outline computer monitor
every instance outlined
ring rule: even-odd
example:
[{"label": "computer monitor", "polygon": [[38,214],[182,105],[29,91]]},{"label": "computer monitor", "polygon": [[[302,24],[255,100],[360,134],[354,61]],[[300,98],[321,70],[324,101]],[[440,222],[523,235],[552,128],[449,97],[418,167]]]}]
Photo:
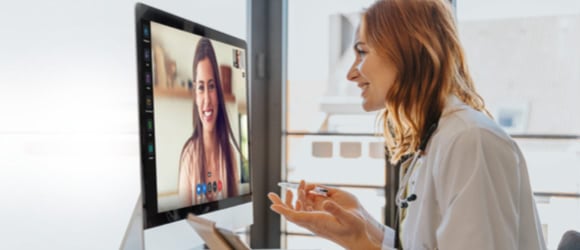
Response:
[{"label": "computer monitor", "polygon": [[172,229],[156,229],[152,231],[180,230],[188,213],[204,216],[216,222],[218,226],[230,229],[235,229],[252,224],[251,195],[251,162],[249,158],[249,128],[247,64],[246,60],[247,46],[245,41],[191,21],[139,3],[136,6],[136,34],[141,166],[144,229],[151,229],[163,225]]}]

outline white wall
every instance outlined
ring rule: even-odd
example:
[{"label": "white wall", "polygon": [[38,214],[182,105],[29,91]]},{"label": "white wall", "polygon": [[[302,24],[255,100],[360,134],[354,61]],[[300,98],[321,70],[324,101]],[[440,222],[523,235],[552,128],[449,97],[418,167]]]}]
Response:
[{"label": "white wall", "polygon": [[[329,32],[331,15],[339,13],[350,13],[359,12],[371,5],[374,0],[318,0],[314,1],[308,0],[290,0],[288,4],[288,63],[287,67],[288,73],[288,79],[291,81],[319,81],[326,84],[329,68],[329,52],[330,36]],[[318,96],[322,96],[321,92]]]},{"label": "white wall", "polygon": [[485,1],[475,0],[457,0],[457,16],[459,21],[476,20],[484,20],[510,18],[520,18],[546,16],[563,15],[570,15],[577,14],[580,9],[580,2],[576,0],[557,0],[553,1],[535,0],[489,0]]},{"label": "white wall", "polygon": [[580,70],[580,15],[514,18],[501,20],[488,20],[462,21],[459,26],[472,74],[479,92],[483,96],[492,112],[502,106],[510,107],[519,103],[527,105],[526,119],[523,129],[518,133],[547,134],[580,134],[580,117],[575,114],[575,109],[580,106]]},{"label": "white wall", "polygon": [[580,134],[580,116],[575,115],[580,104],[578,97],[580,90],[580,31],[580,1],[566,0],[549,1],[531,0],[489,1],[461,0],[456,2],[459,22],[459,33],[466,52],[468,63],[477,88],[492,112],[502,106],[527,105],[527,118],[524,122],[526,128],[515,133],[548,134]]},{"label": "white wall", "polygon": [[[2,2],[0,21],[0,196],[2,200],[0,210],[0,249],[118,249],[140,190],[137,126],[137,97],[134,28],[134,2],[107,0],[98,1],[76,0],[56,0],[52,1],[18,1]],[[205,1],[200,0],[172,1],[151,0],[146,3],[244,39],[246,35],[246,1],[231,0]]]}]

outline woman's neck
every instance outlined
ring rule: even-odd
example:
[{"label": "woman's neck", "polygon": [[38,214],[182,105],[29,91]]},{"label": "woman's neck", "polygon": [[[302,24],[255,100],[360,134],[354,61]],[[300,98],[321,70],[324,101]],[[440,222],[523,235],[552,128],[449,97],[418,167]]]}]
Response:
[{"label": "woman's neck", "polygon": [[204,150],[206,154],[206,159],[211,160],[209,159],[214,159],[214,158],[217,154],[217,152],[219,149],[218,139],[217,134],[213,131],[209,132],[204,132],[203,135]]}]

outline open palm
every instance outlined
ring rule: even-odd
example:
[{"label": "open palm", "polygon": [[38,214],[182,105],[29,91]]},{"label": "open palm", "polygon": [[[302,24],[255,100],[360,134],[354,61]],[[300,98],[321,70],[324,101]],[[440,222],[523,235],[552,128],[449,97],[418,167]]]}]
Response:
[{"label": "open palm", "polygon": [[336,203],[330,200],[324,201],[319,205],[320,210],[313,210],[309,211],[294,207],[291,203],[293,195],[291,191],[287,191],[286,202],[283,202],[277,194],[273,193],[267,195],[273,203],[271,207],[272,210],[284,216],[287,220],[307,229],[319,236],[330,240],[346,248],[352,248],[360,245],[362,241],[367,240],[366,234],[365,221],[358,213],[345,209]]}]

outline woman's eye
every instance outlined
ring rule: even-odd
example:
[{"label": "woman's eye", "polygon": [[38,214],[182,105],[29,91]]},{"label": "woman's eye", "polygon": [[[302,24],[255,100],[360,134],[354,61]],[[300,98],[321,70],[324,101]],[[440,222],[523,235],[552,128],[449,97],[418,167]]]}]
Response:
[{"label": "woman's eye", "polygon": [[209,91],[210,90],[214,90],[215,88],[215,84],[214,83],[210,83],[208,86]]},{"label": "woman's eye", "polygon": [[360,57],[364,57],[367,53],[367,52],[361,49],[357,49],[356,52]]},{"label": "woman's eye", "polygon": [[202,91],[204,90],[204,86],[202,84],[198,84],[197,89],[197,90]]}]

